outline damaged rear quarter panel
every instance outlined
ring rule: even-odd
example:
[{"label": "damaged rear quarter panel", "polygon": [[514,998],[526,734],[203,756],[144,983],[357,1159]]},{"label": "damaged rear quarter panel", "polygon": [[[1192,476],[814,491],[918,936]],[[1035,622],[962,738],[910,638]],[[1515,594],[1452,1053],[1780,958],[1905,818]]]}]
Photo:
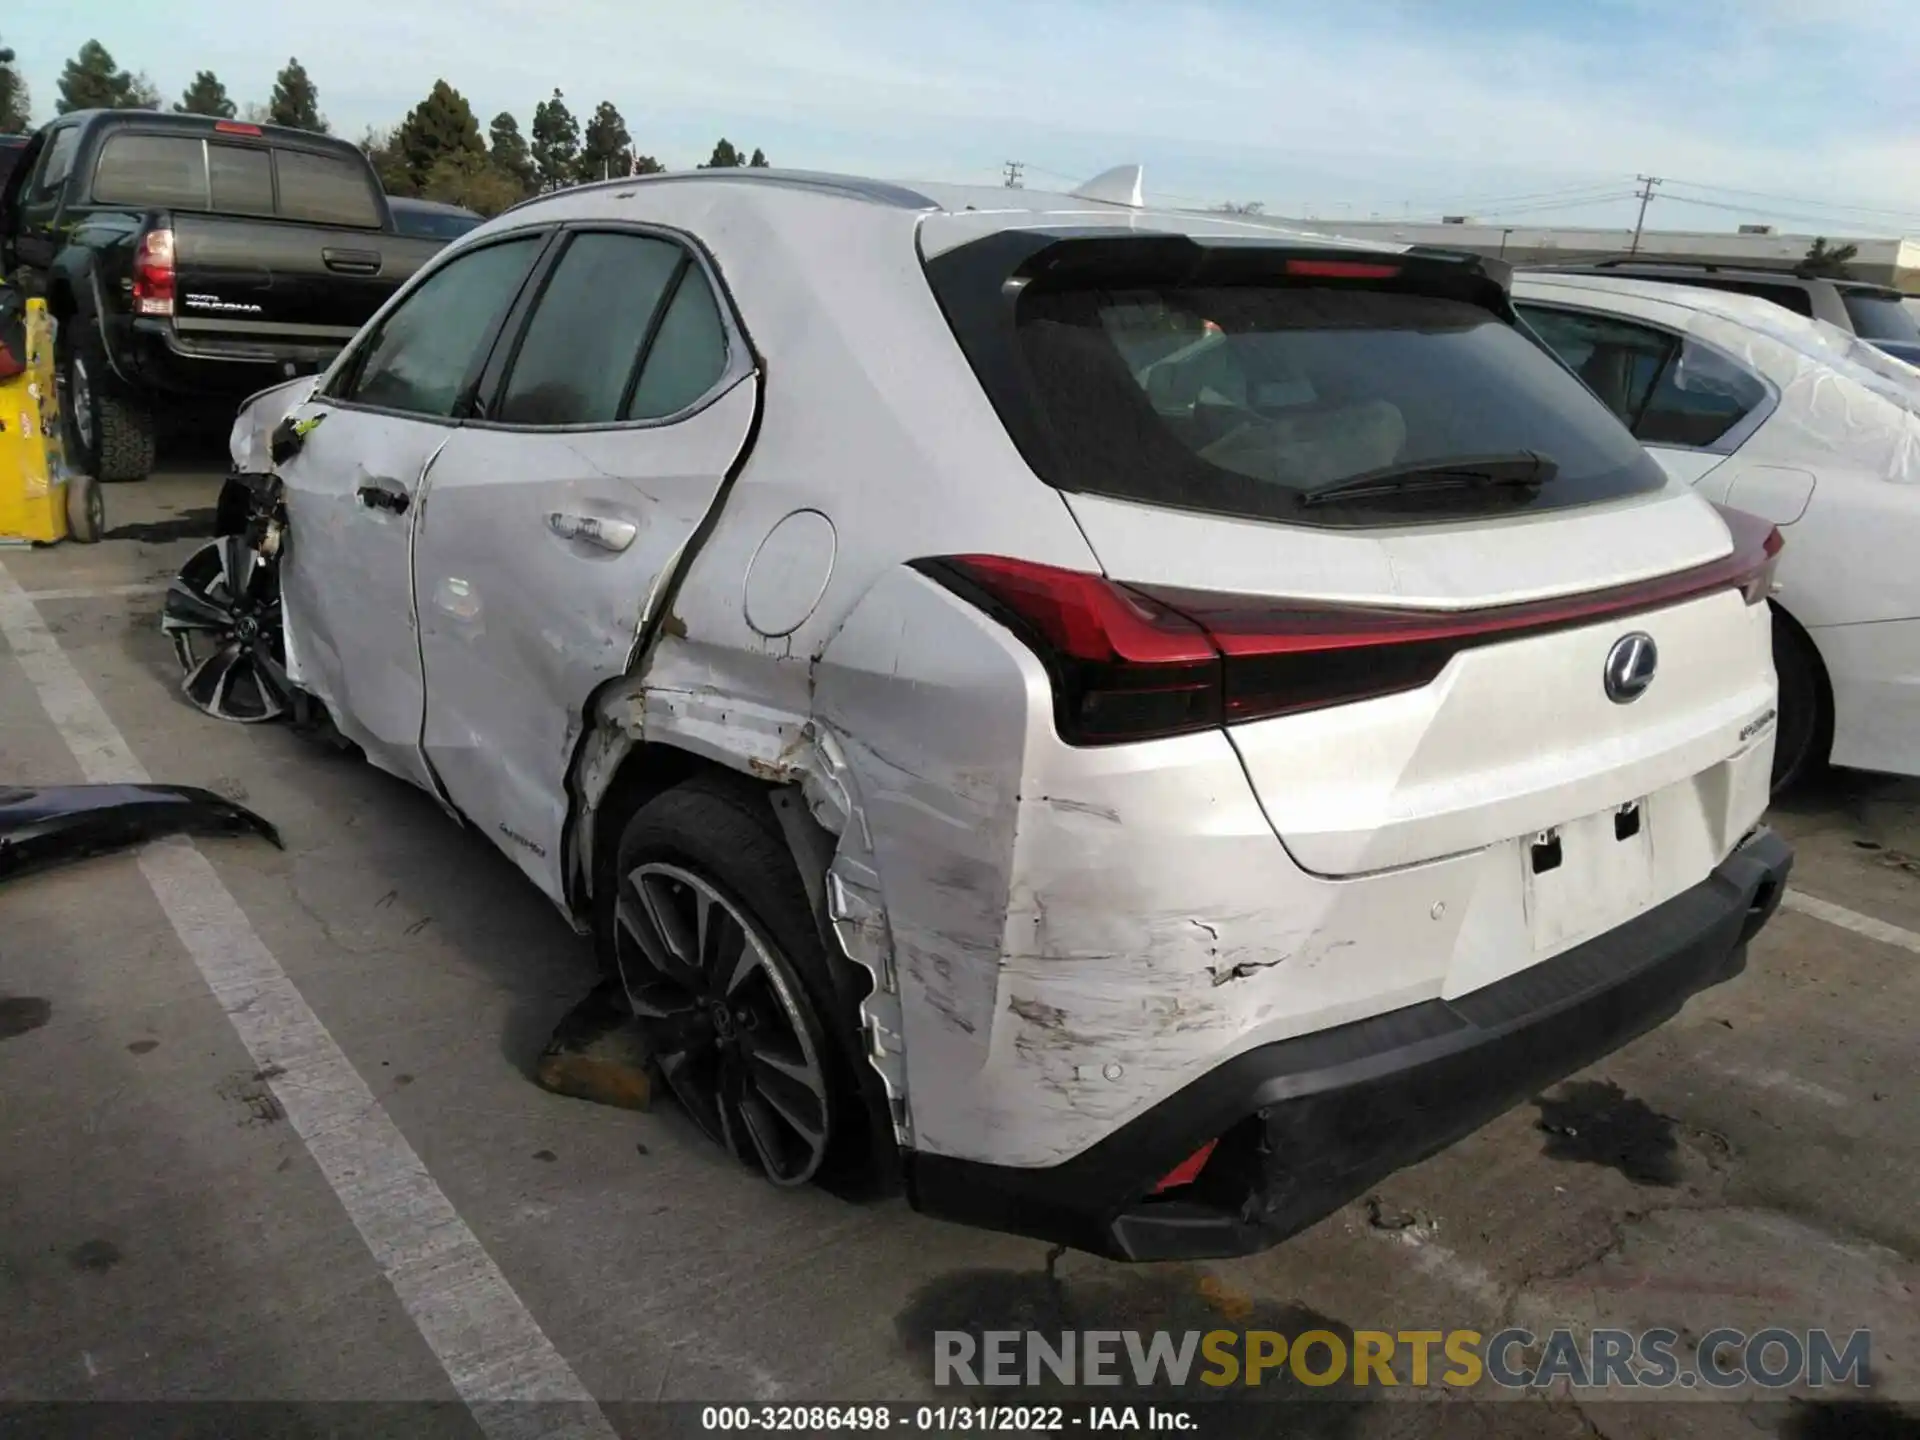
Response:
[{"label": "damaged rear quarter panel", "polygon": [[1307,877],[1287,860],[1221,731],[1138,745],[1076,749],[1057,740],[1045,673],[1008,633],[916,572],[901,570],[882,578],[827,649],[816,676],[818,718],[843,739],[870,833],[895,948],[916,1149],[1005,1164],[1057,1164],[1241,1049],[1437,994],[1482,867],[1476,856],[1344,886]]}]

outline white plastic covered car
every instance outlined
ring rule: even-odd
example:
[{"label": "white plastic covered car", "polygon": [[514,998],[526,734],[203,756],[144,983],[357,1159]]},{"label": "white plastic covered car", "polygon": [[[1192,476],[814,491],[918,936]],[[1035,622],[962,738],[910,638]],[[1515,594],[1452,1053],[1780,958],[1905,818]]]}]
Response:
[{"label": "white plastic covered car", "polygon": [[1920,776],[1920,477],[1920,371],[1825,322],[1806,319],[1764,299],[1649,281],[1538,273],[1518,276],[1513,293],[1524,318],[1630,425],[1667,471],[1709,498],[1774,522],[1791,540],[1781,559],[1772,603],[1781,698],[1774,772],[1781,788],[1824,763]]},{"label": "white plastic covered car", "polygon": [[524,205],[454,243],[368,326],[323,378],[259,396],[239,418],[223,530],[167,601],[196,699],[238,719],[302,709],[490,838],[617,966],[667,1084],[704,1130],[779,1183],[897,1184],[925,1211],[1133,1259],[1237,1254],[1271,1244],[1672,1013],[1693,991],[1731,976],[1780,896],[1791,855],[1761,824],[1776,698],[1765,597],[1778,536],[1670,481],[1606,408],[1515,322],[1501,267],[1142,207],[1136,171],[1110,174],[1074,195],[926,187],[742,169],[587,185]]}]

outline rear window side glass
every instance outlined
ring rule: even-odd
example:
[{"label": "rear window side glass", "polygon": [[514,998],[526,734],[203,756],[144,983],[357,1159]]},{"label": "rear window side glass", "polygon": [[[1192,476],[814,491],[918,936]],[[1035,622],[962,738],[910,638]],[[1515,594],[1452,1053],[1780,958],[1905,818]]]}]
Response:
[{"label": "rear window side glass", "polygon": [[1610,318],[1521,304],[1515,307],[1532,330],[1629,426],[1636,424],[1678,344],[1677,338],[1659,330]]},{"label": "rear window side glass", "polygon": [[1745,294],[1770,301],[1806,318],[1814,318],[1815,313],[1812,295],[1802,287],[1743,281],[1714,281],[1708,283],[1707,287]]},{"label": "rear window side glass", "polygon": [[1901,297],[1854,291],[1842,291],[1842,299],[1855,333],[1863,339],[1909,343],[1920,343],[1920,325]]},{"label": "rear window side glass", "polygon": [[207,151],[212,207],[218,213],[272,215],[275,207],[271,159],[267,150],[224,144],[208,144]]},{"label": "rear window side glass", "polygon": [[656,314],[688,257],[680,245],[640,235],[590,232],[574,237],[546,284],[513,361],[493,419],[503,424],[535,426],[615,424]]},{"label": "rear window side glass", "polygon": [[1643,443],[1710,448],[1770,397],[1765,382],[1720,352],[1690,340],[1685,342],[1676,361],[1663,373],[1635,429]]},{"label": "rear window side glass", "polygon": [[423,281],[387,316],[339,381],[338,394],[353,403],[431,417],[450,417],[480,356],[480,349],[517,295],[545,237],[527,237],[481,248],[449,262]]},{"label": "rear window side glass", "polygon": [[43,202],[52,199],[60,187],[69,177],[78,146],[80,132],[78,126],[71,126],[56,133],[47,148],[31,187],[29,202]]},{"label": "rear window side glass", "polygon": [[181,135],[122,134],[108,137],[94,171],[93,198],[98,203],[158,208],[204,210],[209,206],[209,184],[205,143],[200,138]]},{"label": "rear window side glass", "polygon": [[276,148],[273,152],[279,187],[279,214],[287,219],[364,228],[379,228],[383,222],[381,208],[366,167],[347,157]]},{"label": "rear window side glass", "polygon": [[1658,470],[1615,416],[1527,336],[1488,310],[1461,301],[1411,293],[1276,281],[1221,287],[1146,286],[1124,289],[1027,287],[1015,314],[1026,376],[1067,473],[1056,480],[1066,488],[1215,513],[1303,520],[1302,497],[1362,475],[1528,454],[1550,460],[1555,474],[1538,496],[1541,509],[1659,487]]},{"label": "rear window side glass", "polygon": [[622,418],[636,420],[665,418],[688,408],[708,392],[725,373],[728,355],[726,335],[718,306],[701,269],[690,265],[685,271],[648,352],[633,396]]}]

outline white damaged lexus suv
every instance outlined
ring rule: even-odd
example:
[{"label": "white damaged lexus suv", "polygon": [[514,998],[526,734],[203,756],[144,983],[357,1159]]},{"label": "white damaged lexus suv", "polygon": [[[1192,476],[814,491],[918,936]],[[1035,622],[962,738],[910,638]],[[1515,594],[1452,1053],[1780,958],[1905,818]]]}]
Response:
[{"label": "white damaged lexus suv", "polygon": [[1792,855],[1764,826],[1777,698],[1766,600],[1779,534],[1670,480],[1604,405],[1518,324],[1497,262],[1363,245],[1142,205],[1137,171],[1112,172],[1073,194],[900,185],[766,170],[714,170],[584,186],[526,203],[454,242],[383,309],[323,375],[266,391],[240,414],[218,539],[186,566],[165,605],[192,699],[214,715],[326,725],[484,834],[599,946],[645,1030],[660,1077],[698,1127],[776,1183],[904,1191],[921,1211],[1130,1259],[1225,1256],[1267,1247],[1671,1015],[1693,992],[1732,977],[1781,896]]}]

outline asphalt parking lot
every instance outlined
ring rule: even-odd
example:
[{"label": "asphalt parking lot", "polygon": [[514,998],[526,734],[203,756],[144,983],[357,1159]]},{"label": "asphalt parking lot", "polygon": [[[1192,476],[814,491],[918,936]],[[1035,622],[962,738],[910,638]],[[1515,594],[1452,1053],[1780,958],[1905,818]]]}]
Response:
[{"label": "asphalt parking lot", "polygon": [[[551,1027],[592,982],[588,949],[486,841],[457,829],[420,793],[274,727],[224,726],[187,706],[156,618],[160,588],[210,525],[218,475],[203,464],[109,490],[106,543],[0,554],[0,785],[127,776],[207,786],[246,803],[281,828],[284,852],[252,840],[176,842],[16,880],[0,890],[0,1400],[455,1401],[513,1374],[552,1398],[593,1398],[611,1429],[638,1434],[644,1401],[931,1399],[934,1330],[1258,1327],[1386,1330],[1666,1324],[1693,1338],[1717,1326],[1872,1330],[1872,1392],[1576,1404],[1562,1397],[1409,1406],[1379,1391],[1293,1412],[1262,1435],[1920,1436],[1920,1112],[1920,783],[1840,775],[1774,816],[1798,848],[1794,896],[1753,948],[1749,970],[1637,1044],[1261,1258],[1199,1266],[1122,1267],[1071,1254],[1049,1270],[1044,1246],[922,1220],[899,1202],[858,1209],[818,1192],[781,1193],[726,1161],[667,1105],[636,1116],[544,1094],[527,1075]],[[1864,1413],[1868,1397],[1908,1408]]]}]

